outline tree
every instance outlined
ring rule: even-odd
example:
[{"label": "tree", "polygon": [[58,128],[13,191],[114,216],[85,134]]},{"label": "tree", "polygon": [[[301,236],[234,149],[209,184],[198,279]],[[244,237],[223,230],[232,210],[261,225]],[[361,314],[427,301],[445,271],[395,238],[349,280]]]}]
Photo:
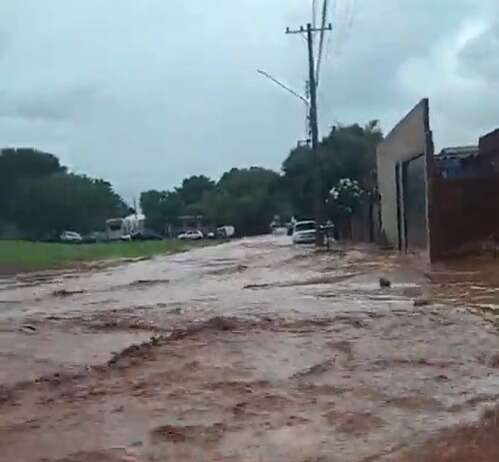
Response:
[{"label": "tree", "polygon": [[234,168],[223,174],[218,184],[218,188],[232,195],[237,197],[268,192],[272,184],[279,180],[279,174],[271,170],[260,167],[251,167],[242,169]]},{"label": "tree", "polygon": [[199,203],[202,199],[205,194],[211,192],[215,189],[215,182],[204,175],[198,176],[192,176],[183,180],[181,187],[176,189],[176,192],[180,195],[181,199],[186,205],[190,205]]},{"label": "tree", "polygon": [[59,161],[54,155],[27,148],[8,148],[0,151],[0,220],[14,222],[15,220],[16,211],[9,206],[16,193],[17,187],[21,181],[26,180],[39,178],[57,173],[64,173],[67,169],[60,165]]},{"label": "tree", "polygon": [[9,182],[11,183],[23,178],[34,178],[46,176],[55,173],[65,172],[66,168],[60,165],[58,158],[51,154],[28,148],[8,148],[0,151],[0,185],[4,185]]},{"label": "tree", "polygon": [[[329,135],[322,140],[319,147],[319,156],[323,178],[323,197],[326,198],[331,188],[343,178],[347,178],[357,181],[364,190],[371,192],[375,185],[376,159],[376,148],[383,137],[377,121],[371,121],[363,127],[357,124],[333,128]],[[314,180],[313,175],[313,156],[309,147],[299,147],[292,150],[290,154],[283,164],[284,178],[284,184],[287,189],[296,214],[303,218],[309,218],[313,211]]]},{"label": "tree", "polygon": [[321,144],[321,148],[328,190],[342,178],[348,178],[357,180],[362,186],[370,188],[373,186],[373,180],[376,169],[376,151],[378,144],[382,141],[383,137],[377,121],[371,121],[363,127],[357,124],[333,129],[328,137],[323,140]]},{"label": "tree", "polygon": [[103,180],[90,178],[86,176],[67,173],[66,167],[62,166],[56,156],[32,149],[5,149],[0,152],[0,221],[8,224],[8,228],[16,230],[18,234],[34,238],[40,238],[59,233],[66,229],[76,230],[83,233],[104,228],[105,220],[114,216],[123,216],[126,212],[126,206],[121,198],[113,190],[111,184]]},{"label": "tree", "polygon": [[[281,178],[279,174],[271,170],[258,167],[253,167],[246,169],[239,169],[235,168],[223,174],[217,186],[218,196],[218,204],[223,203],[228,211],[223,211],[219,216],[211,217],[219,224],[227,224],[234,225],[240,234],[252,235],[267,232],[274,215],[279,212],[278,208],[279,202],[276,195],[277,187]],[[216,209],[220,211],[220,206]],[[225,221],[220,221],[223,217]]]},{"label": "tree", "polygon": [[[224,173],[217,183],[203,175],[186,178],[174,191],[149,191],[142,194],[141,204],[149,225],[159,231],[163,231],[166,224],[176,224],[178,217],[182,215],[203,215],[206,221],[214,226],[234,225],[240,235],[251,235],[267,232],[275,215],[279,215],[283,220],[289,220],[293,215],[300,218],[312,218],[314,196],[313,158],[310,148],[303,146],[292,150],[282,167],[283,174],[260,167],[234,168]],[[362,189],[368,192],[374,188],[375,159],[376,147],[383,137],[377,123],[373,121],[362,127],[357,124],[333,129],[329,135],[322,140],[319,151],[324,182],[323,197],[327,199],[330,189],[344,177],[357,182]]]},{"label": "tree", "polygon": [[63,173],[58,173],[38,178],[22,180],[17,187],[15,196],[11,201],[11,209],[15,211],[15,222],[26,235],[35,238],[42,238],[57,235],[64,230],[72,230],[84,233],[96,230],[102,230],[107,219],[112,217],[126,215],[127,206],[114,191],[109,182],[80,175]]},{"label": "tree", "polygon": [[354,213],[368,197],[367,193],[362,189],[358,181],[347,178],[343,178],[331,189],[327,203],[331,215],[336,217],[339,219],[349,219]]},{"label": "tree", "polygon": [[179,216],[183,214],[185,205],[179,192],[159,191],[150,190],[141,194],[140,202],[142,210],[146,217],[146,225],[160,233],[164,233],[166,224],[177,224]]},{"label": "tree", "polygon": [[313,170],[313,157],[312,150],[307,147],[299,147],[292,150],[289,156],[284,162],[282,167],[284,174],[283,186],[285,189],[292,205],[295,217],[304,218],[311,218],[311,214],[313,213],[314,193],[315,192]]}]

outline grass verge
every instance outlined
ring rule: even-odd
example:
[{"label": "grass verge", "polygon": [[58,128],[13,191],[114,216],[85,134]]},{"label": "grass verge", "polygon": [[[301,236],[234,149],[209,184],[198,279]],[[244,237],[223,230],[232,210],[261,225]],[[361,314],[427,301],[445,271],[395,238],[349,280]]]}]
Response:
[{"label": "grass verge", "polygon": [[143,257],[147,258],[155,255],[168,254],[186,251],[192,248],[205,246],[208,242],[193,242],[174,240],[164,240],[162,241],[143,241],[84,244],[78,245],[55,243],[46,243],[19,241],[0,241],[0,274],[14,274],[18,272],[33,271],[48,269],[55,269],[65,267],[76,266],[80,263]]}]

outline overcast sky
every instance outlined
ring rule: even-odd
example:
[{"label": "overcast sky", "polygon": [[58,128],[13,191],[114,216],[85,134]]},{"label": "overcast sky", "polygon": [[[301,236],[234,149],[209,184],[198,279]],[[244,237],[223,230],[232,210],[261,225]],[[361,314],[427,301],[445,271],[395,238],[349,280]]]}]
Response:
[{"label": "overcast sky", "polygon": [[[297,139],[304,136],[305,113],[303,104],[257,74],[255,69],[262,68],[301,91],[306,75],[306,42],[299,37],[284,35],[285,26],[298,26],[310,19],[311,0],[0,0],[0,146],[33,146],[56,154],[75,171],[109,179],[128,200],[148,188],[171,188],[188,175],[201,173],[216,177],[232,166],[260,165],[277,169]],[[322,134],[326,134],[331,124],[379,119],[386,131],[424,96],[430,97],[431,121],[437,146],[474,143],[485,132],[499,126],[499,6],[497,0],[335,0],[331,15],[335,28],[328,45],[319,94]]]}]

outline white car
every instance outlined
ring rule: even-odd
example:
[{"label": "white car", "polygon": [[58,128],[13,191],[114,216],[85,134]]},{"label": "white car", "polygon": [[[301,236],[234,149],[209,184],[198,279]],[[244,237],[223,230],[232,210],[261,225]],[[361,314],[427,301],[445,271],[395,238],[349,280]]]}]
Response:
[{"label": "white car", "polygon": [[83,241],[82,237],[79,233],[71,231],[65,231],[60,235],[60,239],[62,242],[71,243],[79,243]]},{"label": "white car", "polygon": [[292,238],[293,244],[310,244],[315,243],[316,237],[316,221],[302,221],[295,223],[293,229]]},{"label": "white car", "polygon": [[183,240],[200,240],[204,238],[203,234],[201,231],[197,230],[191,230],[193,231],[188,231],[184,233],[181,233],[178,237],[178,239]]}]

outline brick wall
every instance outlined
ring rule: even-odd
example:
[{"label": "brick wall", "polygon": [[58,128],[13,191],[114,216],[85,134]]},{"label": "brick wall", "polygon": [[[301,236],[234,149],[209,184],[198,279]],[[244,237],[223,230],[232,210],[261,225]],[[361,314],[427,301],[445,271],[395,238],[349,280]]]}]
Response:
[{"label": "brick wall", "polygon": [[494,171],[499,174],[499,129],[498,129],[480,138],[479,142],[479,146],[480,156],[486,164],[486,168],[492,169]]},{"label": "brick wall", "polygon": [[479,145],[480,155],[487,155],[492,153],[496,153],[499,149],[499,129],[485,135],[481,137],[479,141]]},{"label": "brick wall", "polygon": [[486,178],[477,178],[457,180],[446,180],[435,174],[432,179],[432,199],[433,205],[431,215],[431,233],[432,237],[431,254],[432,260],[441,258],[471,244],[489,240],[493,234],[499,235],[499,174]]},{"label": "brick wall", "polygon": [[483,166],[484,176],[457,180],[446,179],[442,178],[435,163],[432,165],[430,177],[430,196],[432,204],[430,215],[431,241],[431,260],[437,260],[467,249],[474,251],[482,241],[490,241],[493,235],[499,236],[499,129],[480,138],[479,146],[480,154],[474,161]]}]

